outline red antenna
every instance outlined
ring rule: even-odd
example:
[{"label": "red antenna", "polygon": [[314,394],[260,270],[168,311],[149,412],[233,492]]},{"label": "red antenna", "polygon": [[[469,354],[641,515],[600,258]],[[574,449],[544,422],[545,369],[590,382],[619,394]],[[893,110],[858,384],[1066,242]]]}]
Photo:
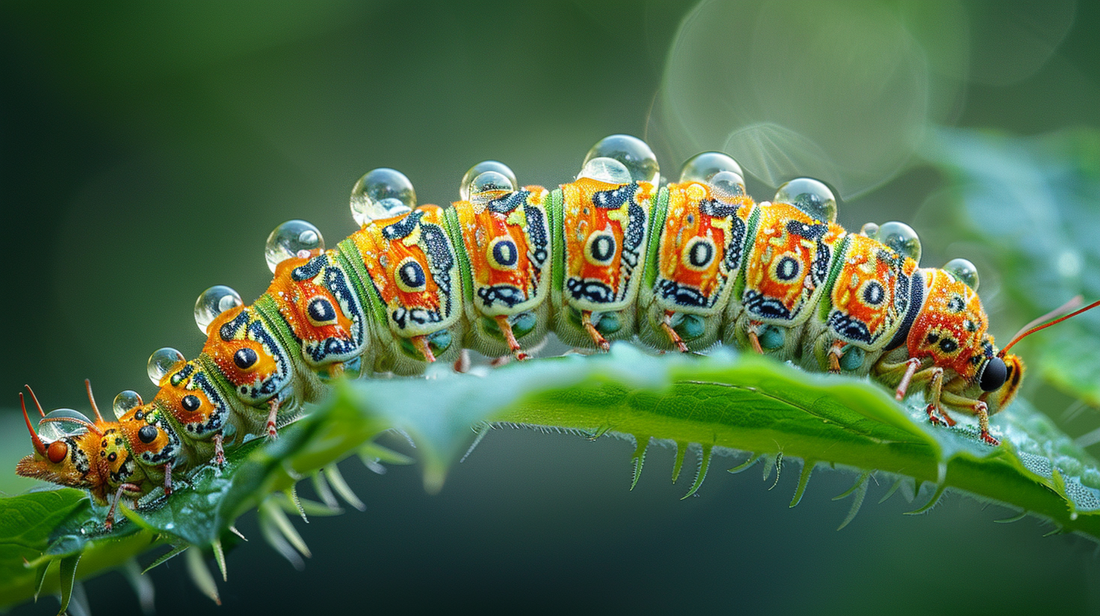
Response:
[{"label": "red antenna", "polygon": [[94,398],[90,384],[90,380],[86,379],[85,381],[88,397],[92,408],[95,414],[98,423],[104,423],[104,420],[99,410]]},{"label": "red antenna", "polygon": [[31,396],[41,416],[45,417],[44,411],[36,396],[30,386],[25,384],[25,388],[27,389]]},{"label": "red antenna", "polygon": [[21,404],[27,427],[30,433],[35,450],[42,456],[46,456],[46,447],[32,426],[26,408],[23,393],[19,394]]},{"label": "red antenna", "polygon": [[1087,306],[1048,322],[1044,322],[1075,308],[1082,302],[1081,296],[1076,296],[1064,305],[1034,320],[1023,327],[997,355],[1002,358],[1010,348],[1025,337],[1092,309],[1100,305],[1100,299]]}]

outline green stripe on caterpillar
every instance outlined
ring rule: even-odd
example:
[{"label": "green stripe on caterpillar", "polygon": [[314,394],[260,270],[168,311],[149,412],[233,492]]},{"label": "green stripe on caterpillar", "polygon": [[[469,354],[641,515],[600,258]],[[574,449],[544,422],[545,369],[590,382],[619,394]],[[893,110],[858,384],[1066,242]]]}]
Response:
[{"label": "green stripe on caterpillar", "polygon": [[327,251],[317,229],[298,220],[279,226],[269,238],[266,256],[275,276],[266,292],[248,307],[232,289],[212,286],[196,303],[196,322],[208,338],[199,357],[188,361],[175,349],[160,349],[149,360],[149,375],[160,390],[148,404],[132,391],[120,394],[114,405],[117,421],[106,421],[95,407],[95,422],[71,412],[45,414],[37,432],[26,417],[35,452],[18,463],[17,473],[88,490],[96,501],[116,505],[122,497],[137,498],[161,487],[170,495],[173,475],[224,458],[224,451],[254,434],[276,438],[278,427],[296,416],[304,403],[319,400],[330,380],[384,372],[419,375],[431,362],[463,362],[466,348],[494,357],[526,358],[551,332],[574,348],[607,349],[611,341],[636,339],[657,350],[700,351],[720,343],[798,363],[809,370],[870,376],[898,393],[923,392],[931,421],[953,423],[948,410],[976,415],[984,441],[996,446],[987,418],[1009,404],[1019,389],[1024,363],[1007,348],[996,349],[978,295],[977,273],[969,261],[954,260],[942,269],[920,268],[917,235],[901,222],[867,226],[853,234],[836,225],[836,201],[826,185],[806,177],[783,184],[772,201],[758,203],[746,194],[741,167],[723,153],[703,153],[686,162],[678,181],[661,186],[656,159],[644,142],[619,134],[600,141],[590,151],[576,180],[551,191],[539,186],[521,187],[508,167],[491,161],[470,169],[451,208],[417,204],[411,183],[395,170],[379,169],[365,175],[352,191],[351,209],[362,228]]}]

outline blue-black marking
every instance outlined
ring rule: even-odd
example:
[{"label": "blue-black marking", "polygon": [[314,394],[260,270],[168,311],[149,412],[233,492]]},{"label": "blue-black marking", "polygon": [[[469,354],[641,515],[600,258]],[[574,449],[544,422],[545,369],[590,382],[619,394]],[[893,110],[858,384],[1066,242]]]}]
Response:
[{"label": "blue-black marking", "polygon": [[920,311],[923,301],[924,286],[923,279],[923,275],[917,270],[910,279],[910,301],[902,324],[884,350],[888,351],[899,347],[905,343],[910,330]]},{"label": "blue-black marking", "polygon": [[743,300],[744,309],[756,315],[761,317],[785,320],[791,320],[792,316],[790,312],[783,303],[776,299],[764,295],[754,290],[746,289]]},{"label": "blue-black marking", "polygon": [[510,267],[515,265],[518,261],[518,250],[515,243],[509,240],[500,240],[493,245],[492,250],[493,259],[500,265],[504,267]]},{"label": "blue-black marking", "polygon": [[410,235],[415,229],[426,212],[418,210],[414,210],[398,221],[386,226],[382,230],[382,236],[386,239],[391,241],[404,238]]}]

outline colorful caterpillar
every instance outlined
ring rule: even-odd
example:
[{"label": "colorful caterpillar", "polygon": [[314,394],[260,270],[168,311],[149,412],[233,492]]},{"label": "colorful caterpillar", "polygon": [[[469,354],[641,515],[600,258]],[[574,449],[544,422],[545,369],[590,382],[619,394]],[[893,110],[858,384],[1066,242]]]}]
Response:
[{"label": "colorful caterpillar", "polygon": [[656,350],[700,351],[718,342],[800,363],[809,370],[864,375],[895,389],[899,400],[910,391],[924,391],[930,421],[954,424],[947,409],[977,415],[982,440],[997,446],[987,418],[1012,402],[1025,369],[1019,357],[996,349],[977,293],[978,277],[971,262],[956,258],[942,269],[920,268],[918,236],[904,223],[868,224],[857,235],[835,225],[836,203],[827,186],[813,179],[797,179],[781,186],[772,202],[756,203],[746,194],[740,166],[723,153],[703,153],[686,162],[678,182],[660,186],[657,161],[643,141],[619,134],[600,141],[589,151],[577,180],[551,191],[538,186],[519,187],[510,169],[497,162],[480,163],[467,173],[454,207],[416,206],[411,183],[398,172],[382,168],[366,174],[352,190],[351,208],[361,229],[326,252],[316,228],[297,220],[279,226],[269,239],[267,256],[275,277],[267,291],[249,307],[227,287],[211,287],[198,300],[195,319],[208,338],[199,357],[188,362],[174,349],[160,349],[150,358],[149,373],[160,392],[146,404],[132,391],[115,398],[116,422],[105,421],[92,400],[95,422],[69,410],[44,414],[36,433],[24,409],[35,452],[18,463],[18,474],[89,490],[97,502],[111,504],[106,523],[109,529],[119,498],[138,498],[161,486],[170,494],[173,474],[224,458],[224,447],[255,433],[275,438],[278,425],[293,418],[303,403],[318,400],[330,379],[381,372],[418,374],[434,361],[463,363],[464,349],[523,359],[552,331],[569,346],[607,350],[610,341],[636,338]]}]

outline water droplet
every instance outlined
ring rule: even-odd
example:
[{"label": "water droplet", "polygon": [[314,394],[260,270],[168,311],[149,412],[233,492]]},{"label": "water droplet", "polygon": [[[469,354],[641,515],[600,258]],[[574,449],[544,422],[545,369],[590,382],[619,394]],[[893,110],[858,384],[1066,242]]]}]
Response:
[{"label": "water droplet", "polygon": [[408,212],[416,206],[416,197],[414,189],[408,178],[400,172],[389,168],[379,168],[366,173],[352,188],[350,204],[353,217],[358,224],[365,225],[372,221],[397,216]]},{"label": "water droplet", "polygon": [[196,301],[194,309],[194,315],[197,326],[204,335],[208,333],[209,324],[222,313],[235,307],[244,305],[240,295],[232,288],[222,285],[215,285],[205,290]]},{"label": "water droplet", "polygon": [[588,152],[582,165],[581,177],[588,177],[604,181],[610,181],[588,173],[609,173],[609,177],[622,177],[619,168],[603,161],[589,169],[590,163],[602,158],[616,161],[626,170],[629,177],[626,181],[610,182],[622,184],[631,181],[648,182],[656,186],[659,178],[659,166],[655,156],[647,144],[636,137],[621,134],[607,137],[596,143]]},{"label": "water droplet", "polygon": [[115,416],[120,420],[129,412],[134,408],[143,404],[143,400],[139,394],[132,390],[125,390],[117,394],[114,399],[112,408]]},{"label": "water droplet", "polygon": [[476,189],[471,190],[471,186],[477,178],[486,172],[495,172],[505,177],[508,181],[511,190],[513,190],[519,185],[515,175],[511,169],[506,165],[497,161],[490,160],[478,163],[469,169],[463,177],[460,184],[460,199],[469,201],[472,194],[478,192]]},{"label": "water droplet", "polygon": [[147,374],[154,385],[160,386],[162,380],[180,364],[186,360],[181,352],[171,347],[164,347],[154,352],[150,357],[147,364]]},{"label": "water droplet", "polygon": [[270,270],[274,273],[278,264],[289,258],[307,258],[324,250],[324,241],[320,232],[315,226],[308,222],[300,220],[291,220],[281,224],[275,228],[267,238],[265,246],[265,259]]},{"label": "water droplet", "polygon": [[743,179],[740,175],[730,171],[721,171],[710,177],[709,183],[718,196],[729,198],[746,195],[746,190]]},{"label": "water droplet", "polygon": [[716,174],[725,171],[731,172],[742,178],[744,174],[738,163],[731,157],[721,152],[711,152],[698,153],[683,164],[682,168],[679,183],[693,182],[709,183]]},{"label": "water droplet", "polygon": [[979,286],[979,278],[977,269],[973,263],[966,259],[960,258],[956,258],[944,265],[942,269],[950,274],[976,292]]},{"label": "water droplet", "polygon": [[868,222],[861,227],[860,234],[867,237],[874,237],[878,234],[879,230],[879,225],[872,222]]},{"label": "water droplet", "polygon": [[485,203],[504,196],[514,191],[514,185],[510,179],[503,174],[495,171],[487,171],[478,175],[469,186],[469,194],[468,199],[473,202]]},{"label": "water droplet", "polygon": [[48,412],[44,418],[39,421],[36,431],[44,441],[53,441],[58,439],[83,433],[87,431],[87,423],[91,423],[88,417],[73,409],[63,408]]},{"label": "water droplet", "polygon": [[877,235],[873,237],[901,255],[919,262],[921,254],[921,246],[919,237],[909,225],[896,221],[892,221],[883,224],[878,230]]},{"label": "water droplet", "polygon": [[837,214],[837,207],[835,198],[832,192],[824,183],[812,178],[798,178],[785,183],[779,187],[773,201],[779,203],[786,203],[794,206],[818,220],[835,223]]},{"label": "water droplet", "polygon": [[578,178],[589,178],[600,181],[613,184],[625,184],[632,181],[631,175],[627,167],[618,161],[610,158],[601,157],[597,157],[586,162]]}]

